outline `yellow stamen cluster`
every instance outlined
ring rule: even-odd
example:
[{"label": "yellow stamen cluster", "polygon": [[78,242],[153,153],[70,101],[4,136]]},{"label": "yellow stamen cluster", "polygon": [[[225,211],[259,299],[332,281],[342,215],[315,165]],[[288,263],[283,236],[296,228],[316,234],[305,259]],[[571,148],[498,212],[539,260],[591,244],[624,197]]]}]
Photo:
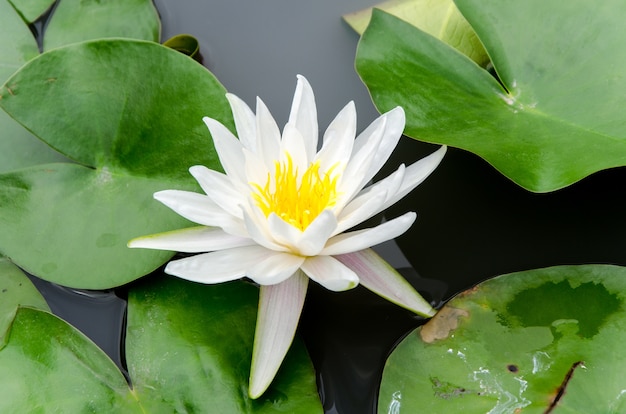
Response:
[{"label": "yellow stamen cluster", "polygon": [[300,177],[299,172],[294,166],[290,155],[286,154],[286,162],[275,161],[275,173],[273,177],[269,173],[266,184],[262,187],[257,184],[252,184],[256,191],[252,194],[255,201],[267,218],[272,212],[276,214],[288,223],[301,230],[305,230],[312,221],[324,210],[335,205],[337,196],[337,176],[332,176],[333,167],[328,172],[320,173],[320,161],[312,162]]}]

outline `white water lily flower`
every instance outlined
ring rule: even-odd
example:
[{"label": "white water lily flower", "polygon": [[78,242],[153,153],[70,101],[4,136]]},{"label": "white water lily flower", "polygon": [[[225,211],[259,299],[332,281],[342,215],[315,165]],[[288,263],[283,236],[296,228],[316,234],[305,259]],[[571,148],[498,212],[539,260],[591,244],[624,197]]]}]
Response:
[{"label": "white water lily flower", "polygon": [[225,174],[200,166],[191,166],[190,171],[206,194],[172,190],[157,192],[154,197],[177,213],[202,226],[134,239],[128,246],[196,253],[204,253],[170,262],[164,272],[192,281],[211,284],[247,277],[260,285],[260,295],[249,388],[249,397],[256,398],[263,394],[273,379],[293,339],[303,305],[309,278],[334,292],[354,288],[358,284],[399,305],[424,316],[433,316],[434,310],[411,285],[369,247],[402,235],[412,224],[417,214],[410,212],[372,228],[345,232],[396,202],[419,184],[436,168],[446,151],[445,147],[408,167],[401,166],[387,178],[364,188],[388,159],[403,132],[405,120],[402,108],[398,107],[382,115],[356,138],[356,111],[352,102],[345,106],[331,123],[324,134],[321,148],[318,152],[317,112],[312,90],[306,79],[299,75],[289,120],[281,134],[275,121],[261,100],[257,99],[256,115],[243,101],[231,94],[227,95],[233,114],[239,140],[221,123],[208,117],[203,119],[210,131]]}]

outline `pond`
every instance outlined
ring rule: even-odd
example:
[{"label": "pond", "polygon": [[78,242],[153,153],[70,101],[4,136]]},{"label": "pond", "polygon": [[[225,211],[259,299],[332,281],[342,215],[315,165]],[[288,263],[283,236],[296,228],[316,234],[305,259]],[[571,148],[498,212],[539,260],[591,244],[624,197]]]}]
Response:
[{"label": "pond", "polygon": [[[462,150],[450,149],[440,167],[403,202],[390,209],[388,215],[394,217],[408,210],[417,210],[418,220],[411,230],[396,240],[401,249],[391,242],[378,249],[434,305],[439,306],[448,298],[482,280],[505,273],[561,264],[598,263],[626,264],[626,220],[620,220],[626,210],[626,171],[619,169],[603,171],[565,189],[547,194],[534,194],[520,188],[478,157]],[[296,73],[305,75],[314,87],[322,129],[348,101],[354,100],[359,114],[357,130],[361,130],[378,115],[365,87],[354,70],[354,58],[358,37],[341,19],[341,15],[373,5],[376,1],[350,0],[296,1],[266,0],[262,2],[235,0],[217,2],[156,0],[163,22],[163,40],[183,32],[199,39],[203,62],[228,90],[251,104],[260,95],[282,126],[287,120]],[[423,320],[383,300],[361,287],[338,295],[313,285],[308,294],[299,330],[316,369],[320,396],[327,413],[374,413],[384,361],[395,344]],[[35,283],[49,302],[52,311],[81,329],[122,367],[124,356],[122,350],[126,292],[124,288],[104,292],[70,290],[35,279]],[[389,164],[409,163],[433,151],[433,146],[403,138]]]}]

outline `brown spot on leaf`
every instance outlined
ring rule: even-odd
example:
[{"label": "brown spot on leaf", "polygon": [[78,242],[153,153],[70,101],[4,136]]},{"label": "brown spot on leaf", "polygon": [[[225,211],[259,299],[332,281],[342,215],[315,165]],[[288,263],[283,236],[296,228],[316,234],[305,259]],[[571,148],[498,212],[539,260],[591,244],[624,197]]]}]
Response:
[{"label": "brown spot on leaf", "polygon": [[575,371],[578,367],[584,367],[584,361],[578,361],[574,363],[566,374],[562,382],[557,390],[553,399],[548,407],[544,412],[544,414],[548,414],[552,413],[557,406],[559,402],[565,394],[567,386],[573,375]]},{"label": "brown spot on leaf", "polygon": [[461,317],[468,317],[470,313],[463,309],[459,309],[448,306],[445,306],[429,321],[420,328],[420,336],[423,341],[427,343],[431,343],[437,340],[444,339],[448,337],[451,331],[455,330],[458,326],[460,316]]},{"label": "brown spot on leaf", "polygon": [[508,371],[513,373],[517,373],[519,370],[518,366],[513,364],[508,364],[507,367]]}]

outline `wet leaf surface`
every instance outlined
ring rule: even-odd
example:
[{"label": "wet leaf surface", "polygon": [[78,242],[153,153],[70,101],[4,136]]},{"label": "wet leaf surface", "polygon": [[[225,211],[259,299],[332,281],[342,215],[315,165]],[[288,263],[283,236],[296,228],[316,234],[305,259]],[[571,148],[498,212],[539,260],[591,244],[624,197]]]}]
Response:
[{"label": "wet leaf surface", "polygon": [[[202,120],[202,116],[210,116],[232,126],[232,120],[224,89],[210,72],[188,57],[156,43],[131,40],[100,40],[71,45],[48,52],[31,61],[12,77],[0,91],[0,106],[47,144],[76,162],[40,165],[0,175],[0,252],[10,257],[19,265],[38,277],[71,287],[99,289],[122,285],[152,271],[171,257],[171,253],[127,248],[126,243],[134,237],[184,227],[189,223],[151,198],[155,191],[173,188],[195,190],[197,186],[187,170],[197,164],[220,169],[210,135]],[[35,105],[47,110],[34,111]]]},{"label": "wet leaf surface", "polygon": [[[39,33],[39,41],[45,44],[46,49],[71,43],[103,37],[124,37],[155,41],[159,41],[160,22],[152,1],[148,0],[116,1],[99,2],[91,1],[87,2],[71,0],[62,0],[45,26],[45,40]],[[0,2],[0,83],[4,83],[8,77],[28,61],[39,54],[37,41],[27,22],[32,22],[52,6],[53,0],[14,0]],[[69,161],[66,157],[50,148],[4,112],[0,110],[0,173],[51,162],[65,162]],[[42,31],[44,26],[42,21],[35,30]],[[32,102],[32,108],[37,108],[37,102]]]},{"label": "wet leaf surface", "polygon": [[505,275],[484,282],[452,299],[437,316],[404,339],[392,354],[385,367],[379,402],[379,412],[432,412],[503,413],[520,412],[589,413],[593,412],[616,413],[623,411],[626,406],[623,396],[626,383],[623,373],[626,368],[626,358],[621,345],[626,339],[626,268],[605,265],[584,265],[555,267]]},{"label": "wet leaf surface", "polygon": [[297,339],[276,379],[266,394],[257,400],[251,400],[246,396],[257,304],[258,289],[241,281],[217,286],[201,286],[163,275],[148,278],[129,288],[128,321],[126,344],[126,355],[132,389],[119,368],[93,343],[69,324],[49,313],[43,300],[23,273],[3,258],[0,264],[1,295],[3,299],[0,305],[1,322],[10,324],[4,347],[0,348],[0,412],[29,412],[52,413],[65,412],[175,413],[202,412],[273,413],[277,412],[310,413],[322,412],[316,388],[313,369],[303,344]]},{"label": "wet leaf surface", "polygon": [[626,4],[618,0],[604,1],[601,7],[583,0],[566,2],[477,0],[457,0],[456,4],[485,46],[499,79],[449,46],[406,23],[381,11],[375,11],[358,47],[356,66],[379,111],[384,112],[398,105],[403,106],[407,114],[406,134],[419,140],[458,147],[479,155],[510,179],[526,189],[537,192],[552,191],[569,185],[597,171],[626,165],[626,123],[621,110],[626,103],[626,83],[622,82],[621,68],[626,64],[626,51],[621,47],[625,29],[621,23],[626,15]]}]

